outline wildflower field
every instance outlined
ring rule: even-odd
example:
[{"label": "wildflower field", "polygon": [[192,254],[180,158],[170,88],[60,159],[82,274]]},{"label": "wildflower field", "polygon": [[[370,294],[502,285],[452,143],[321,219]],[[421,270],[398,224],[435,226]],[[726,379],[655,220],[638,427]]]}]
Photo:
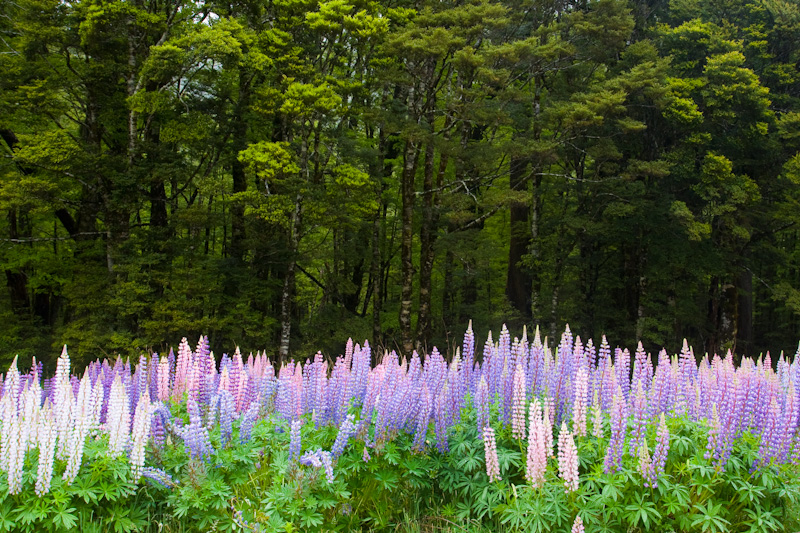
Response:
[{"label": "wildflower field", "polygon": [[223,354],[218,362],[204,337],[193,351],[185,338],[176,353],[142,355],[137,362],[100,360],[74,374],[65,347],[53,377],[45,377],[37,361],[23,374],[16,359],[2,379],[0,465],[0,530],[7,531],[461,531],[710,531],[797,531],[800,502],[800,363],[797,356],[735,361],[733,355],[697,357],[685,343],[679,355],[651,357],[639,346],[635,352],[574,338],[568,327],[555,347],[535,336],[512,339],[505,326],[496,342],[490,332],[481,351],[470,325],[461,348],[446,357],[435,350],[406,359],[348,342],[344,354],[332,360],[321,355],[276,366],[263,355]]}]

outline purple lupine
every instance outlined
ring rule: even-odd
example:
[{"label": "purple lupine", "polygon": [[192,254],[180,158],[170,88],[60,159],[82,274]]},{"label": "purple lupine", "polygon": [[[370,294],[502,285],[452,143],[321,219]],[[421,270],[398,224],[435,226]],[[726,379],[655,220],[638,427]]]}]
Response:
[{"label": "purple lupine", "polygon": [[444,388],[436,397],[436,408],[434,411],[434,429],[437,445],[437,449],[442,453],[446,453],[449,449],[447,437],[448,429],[452,415],[450,412],[450,401],[449,396],[450,394],[449,383],[445,383]]},{"label": "purple lupine", "polygon": [[290,427],[290,437],[289,456],[288,461],[291,463],[299,459],[302,451],[301,431],[302,419],[298,419],[291,422]]},{"label": "purple lupine", "polygon": [[189,424],[183,427],[181,432],[187,451],[192,458],[203,460],[207,460],[213,455],[214,451],[210,442],[207,428],[203,424],[199,408],[196,401],[190,396],[187,400],[187,411],[190,419]]},{"label": "purple lupine", "polygon": [[354,422],[355,417],[353,414],[349,414],[341,425],[337,434],[337,436],[331,450],[332,458],[338,458],[343,452],[350,437],[354,435],[356,430],[356,426]]},{"label": "purple lupine", "polygon": [[634,458],[639,456],[640,452],[639,448],[645,444],[645,437],[647,428],[648,414],[647,398],[642,381],[638,381],[636,385],[637,387],[632,400],[632,424],[633,424],[629,446],[629,455]]},{"label": "purple lupine", "polygon": [[253,402],[244,414],[240,418],[239,435],[240,443],[247,443],[251,438],[253,428],[258,416],[259,409],[259,405],[257,402]]},{"label": "purple lupine", "polygon": [[227,444],[231,442],[232,436],[232,423],[235,416],[235,405],[232,394],[227,390],[222,390],[219,394],[219,416],[220,434],[221,446],[224,448]]},{"label": "purple lupine", "polygon": [[670,437],[666,423],[664,413],[661,412],[657,432],[657,443],[650,463],[649,476],[645,484],[655,489],[658,487],[658,478],[664,471],[669,450],[670,445],[669,441]]},{"label": "purple lupine", "polygon": [[768,465],[778,459],[782,447],[781,416],[781,410],[774,395],[770,401],[767,418],[761,432],[761,440],[757,460],[759,465]]},{"label": "purple lupine", "polygon": [[420,398],[420,407],[417,414],[416,429],[413,444],[413,448],[418,451],[422,451],[425,447],[425,441],[429,424],[432,408],[432,403],[431,396],[428,389],[427,384],[424,384]]},{"label": "purple lupine", "polygon": [[604,472],[608,474],[616,472],[620,468],[624,449],[627,426],[627,410],[621,388],[618,387],[616,394],[614,395],[611,416],[611,433],[607,450],[604,462]]}]

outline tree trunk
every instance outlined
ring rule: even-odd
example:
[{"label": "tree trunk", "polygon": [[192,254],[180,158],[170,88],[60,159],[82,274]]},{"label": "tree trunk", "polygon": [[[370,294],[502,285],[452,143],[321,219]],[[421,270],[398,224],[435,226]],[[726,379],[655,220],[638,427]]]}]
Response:
[{"label": "tree trunk", "polygon": [[753,279],[753,273],[749,270],[744,270],[739,274],[738,309],[737,340],[736,345],[737,358],[753,355],[753,287],[752,283]]},{"label": "tree trunk", "polygon": [[414,271],[412,257],[413,227],[413,216],[415,192],[415,179],[417,162],[419,151],[416,145],[410,140],[406,140],[403,156],[404,166],[400,185],[402,206],[401,225],[401,297],[399,319],[403,355],[410,356],[414,348],[411,320],[413,292],[413,281]]},{"label": "tree trunk", "polygon": [[434,213],[433,170],[434,165],[435,151],[433,139],[430,139],[425,152],[424,171],[422,220],[420,234],[420,264],[419,287],[419,311],[417,325],[417,350],[421,352],[427,348],[431,333],[430,309],[431,307],[432,273],[434,258],[434,251],[433,247],[435,238]]},{"label": "tree trunk", "polygon": [[292,317],[292,310],[297,254],[299,247],[299,235],[301,220],[302,197],[299,193],[296,197],[294,209],[292,213],[289,231],[289,256],[285,273],[281,295],[281,332],[279,350],[279,362],[285,362],[288,358],[290,348]]},{"label": "tree trunk", "polygon": [[[531,278],[527,271],[522,265],[523,257],[528,253],[532,235],[527,230],[530,223],[529,217],[530,211],[527,204],[523,202],[513,202],[510,207],[510,240],[507,272],[506,295],[513,308],[520,312],[524,318],[530,318],[531,312],[531,299],[532,291]],[[510,163],[510,190],[515,191],[523,190],[525,179],[524,174],[527,162],[524,158],[514,157]]]}]

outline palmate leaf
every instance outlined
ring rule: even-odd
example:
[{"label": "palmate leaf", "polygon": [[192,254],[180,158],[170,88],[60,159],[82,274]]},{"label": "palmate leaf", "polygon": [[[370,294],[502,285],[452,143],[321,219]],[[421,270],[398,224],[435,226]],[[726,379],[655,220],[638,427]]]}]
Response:
[{"label": "palmate leaf", "polygon": [[651,521],[656,522],[661,519],[661,515],[656,509],[655,503],[650,501],[643,493],[636,494],[636,502],[626,506],[625,509],[628,521],[630,525],[636,527],[641,520],[645,531],[650,529]]},{"label": "palmate leaf", "polygon": [[53,524],[58,528],[66,530],[73,530],[77,523],[77,518],[74,512],[76,509],[72,507],[61,506],[51,517]]},{"label": "palmate leaf", "polygon": [[709,503],[708,506],[701,504],[697,504],[693,507],[700,515],[692,521],[691,526],[696,529],[699,525],[703,532],[708,531],[712,533],[727,531],[727,527],[731,523],[719,515],[722,509],[722,502],[715,505]]}]

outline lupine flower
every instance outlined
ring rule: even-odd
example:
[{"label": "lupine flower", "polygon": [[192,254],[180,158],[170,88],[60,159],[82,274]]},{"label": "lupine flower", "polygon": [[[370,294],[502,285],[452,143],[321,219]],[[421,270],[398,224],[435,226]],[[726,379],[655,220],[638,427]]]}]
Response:
[{"label": "lupine flower", "polygon": [[191,457],[206,461],[214,452],[210,442],[207,428],[203,425],[198,406],[194,399],[190,396],[187,400],[187,411],[191,420],[188,425],[182,428],[182,435],[187,451]]},{"label": "lupine flower", "polygon": [[302,450],[301,431],[302,419],[298,419],[293,421],[292,420],[290,431],[289,461],[290,463],[298,459]]},{"label": "lupine flower", "polygon": [[553,432],[553,400],[549,396],[544,398],[543,407],[543,416],[544,438],[545,449],[547,456],[552,457],[554,456],[553,445],[554,445]]},{"label": "lupine flower", "polygon": [[636,385],[637,388],[634,394],[633,401],[633,425],[629,447],[629,453],[631,457],[635,457],[639,456],[639,447],[644,444],[648,416],[647,409],[647,399],[642,381],[638,381]]},{"label": "lupine flower", "polygon": [[578,490],[579,473],[578,475],[578,458],[577,449],[572,435],[567,429],[566,422],[562,422],[558,440],[558,461],[559,477],[564,480],[565,490],[568,493]]},{"label": "lupine flower", "polygon": [[227,390],[223,390],[219,395],[219,417],[221,444],[223,448],[232,440],[232,423],[236,413],[234,400],[232,394]]},{"label": "lupine flower", "polygon": [[528,431],[528,442],[526,468],[526,478],[529,484],[534,488],[540,488],[544,483],[544,478],[547,465],[547,455],[545,445],[545,426],[542,417],[542,410],[540,401],[537,398],[530,405]]},{"label": "lupine flower", "polygon": [[494,430],[488,426],[483,429],[483,435],[486,469],[490,482],[498,481],[502,479],[500,476],[500,468],[496,445],[495,435]]},{"label": "lupine flower", "polygon": [[620,387],[614,396],[611,417],[611,434],[604,462],[604,472],[607,474],[615,472],[621,464],[624,448],[626,433],[627,419],[626,404]]},{"label": "lupine flower", "polygon": [[41,496],[49,492],[53,473],[53,464],[55,456],[55,448],[57,433],[55,422],[49,400],[46,401],[40,412],[39,425],[37,440],[39,451],[37,478],[35,489],[36,495]]},{"label": "lupine flower", "polygon": [[363,449],[362,455],[362,459],[365,463],[370,461],[371,457],[368,450],[367,446],[365,445]]},{"label": "lupine flower", "polygon": [[131,448],[129,456],[129,461],[131,465],[131,480],[136,481],[141,477],[145,459],[145,447],[149,436],[153,410],[150,400],[149,393],[146,389],[142,394],[137,404],[134,416],[133,426],[131,434]]},{"label": "lupine flower", "polygon": [[571,529],[571,533],[584,533],[585,531],[583,522],[580,516],[576,516],[576,517]]},{"label": "lupine flower", "polygon": [[488,384],[485,376],[481,376],[474,402],[477,415],[477,422],[478,430],[481,431],[485,426],[489,424],[489,395]]},{"label": "lupine flower", "polygon": [[62,477],[69,485],[76,478],[80,468],[82,460],[85,442],[91,425],[91,400],[92,390],[91,379],[87,372],[81,381],[75,408],[72,427],[69,433],[69,440],[67,446],[67,466]]},{"label": "lupine flower", "polygon": [[513,394],[512,417],[512,436],[516,439],[524,439],[526,432],[525,424],[526,396],[525,390],[526,382],[525,373],[521,363],[517,363],[513,379]]},{"label": "lupine flower", "polygon": [[130,411],[128,405],[128,395],[118,374],[112,383],[108,405],[106,426],[109,436],[108,453],[110,457],[116,457],[122,454],[128,444],[130,423]]},{"label": "lupine flower", "polygon": [[151,467],[144,467],[141,471],[141,475],[148,479],[156,482],[167,487],[175,487],[176,485],[172,478],[168,473],[163,470]]},{"label": "lupine flower", "polygon": [[592,407],[592,434],[595,438],[600,439],[604,438],[603,416],[601,407],[599,401],[599,391],[595,390]]},{"label": "lupine flower", "polygon": [[585,368],[582,367],[578,370],[575,382],[575,391],[572,418],[572,425],[575,436],[585,437],[587,433],[587,422],[588,378],[588,374]]},{"label": "lupine flower", "polygon": [[331,453],[334,458],[338,458],[343,452],[347,444],[347,441],[355,434],[356,426],[354,422],[354,415],[350,413],[340,427],[336,439],[332,448]]},{"label": "lupine flower", "polygon": [[665,415],[661,412],[657,433],[657,442],[651,462],[649,473],[648,485],[654,488],[658,487],[657,481],[660,475],[664,472],[669,448],[669,433],[665,419]]},{"label": "lupine flower", "polygon": [[422,393],[420,401],[420,406],[417,417],[415,434],[413,444],[413,448],[418,451],[422,451],[425,446],[425,440],[429,424],[432,407],[431,397],[426,383],[423,387]]}]

